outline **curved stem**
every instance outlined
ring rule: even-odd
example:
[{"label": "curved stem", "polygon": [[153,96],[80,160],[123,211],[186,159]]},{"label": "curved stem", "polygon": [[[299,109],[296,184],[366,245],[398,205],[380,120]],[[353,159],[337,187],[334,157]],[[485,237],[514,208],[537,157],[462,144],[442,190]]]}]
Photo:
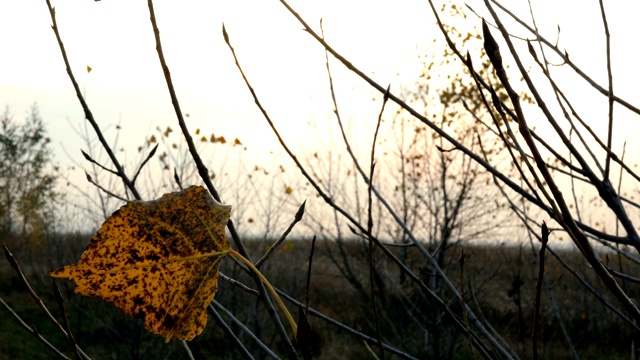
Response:
[{"label": "curved stem", "polygon": [[261,280],[265,285],[269,291],[273,296],[281,309],[285,315],[292,329],[293,333],[294,339],[297,339],[297,325],[290,313],[284,304],[280,297],[275,290],[261,272],[247,259],[233,249],[229,249],[229,254],[240,260],[248,266]]}]

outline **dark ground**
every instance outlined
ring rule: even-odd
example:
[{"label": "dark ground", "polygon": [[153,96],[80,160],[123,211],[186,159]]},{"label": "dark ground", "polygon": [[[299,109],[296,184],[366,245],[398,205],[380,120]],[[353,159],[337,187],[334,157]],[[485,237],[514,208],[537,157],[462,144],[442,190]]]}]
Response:
[{"label": "dark ground", "polygon": [[[512,346],[521,358],[530,358],[533,303],[538,267],[530,245],[520,246],[465,246],[464,279],[465,298],[478,317],[489,322]],[[402,282],[397,268],[377,250],[376,257],[381,332],[385,342],[419,358],[470,359],[468,342],[409,279]],[[61,286],[72,331],[83,350],[94,359],[187,359],[186,352],[179,342],[165,343],[161,337],[147,332],[136,322],[102,300],[72,294],[72,283],[61,281]],[[370,299],[366,246],[356,241],[347,242],[341,253],[335,243],[319,240],[316,246],[309,294],[311,307],[363,333],[374,336],[375,330]],[[546,274],[566,329],[579,356],[584,359],[602,359],[629,358],[633,344],[631,327],[604,306],[550,253],[546,255]],[[48,244],[26,247],[8,239],[7,243],[21,263],[29,281],[55,317],[62,319],[52,291],[52,279],[46,275],[46,271],[77,261],[89,237],[76,235],[59,237]],[[310,240],[286,241],[261,268],[273,285],[304,302]],[[0,297],[19,314],[26,323],[35,325],[39,333],[73,359],[68,343],[54,328],[24,288],[3,257],[0,261]],[[215,298],[280,355],[285,357],[265,310],[251,294],[220,279],[219,289]],[[314,359],[368,359],[373,357],[362,340],[312,315],[310,321],[314,331]],[[0,313],[0,359],[51,359],[56,355],[19,325],[5,308]],[[571,358],[570,352],[551,303],[547,287],[543,285],[539,351],[544,359]],[[196,359],[223,359],[242,358],[210,315],[207,328],[189,344]],[[565,250],[558,254],[593,287],[594,291],[610,299],[578,253]],[[448,249],[444,269],[460,290],[460,246]],[[429,285],[432,274],[424,259],[413,249],[409,249],[408,264]],[[602,258],[609,266],[637,276],[639,272],[631,261],[610,253]],[[254,288],[252,280],[230,259],[224,259],[221,272]],[[263,357],[254,342],[236,326],[231,327],[257,359]],[[259,257],[270,242],[252,241],[246,243],[253,257]],[[622,283],[633,299],[640,295],[636,284]],[[438,291],[445,300],[452,297],[439,287]],[[297,307],[289,306],[291,314],[297,314]],[[388,353],[386,358],[400,358]]]}]

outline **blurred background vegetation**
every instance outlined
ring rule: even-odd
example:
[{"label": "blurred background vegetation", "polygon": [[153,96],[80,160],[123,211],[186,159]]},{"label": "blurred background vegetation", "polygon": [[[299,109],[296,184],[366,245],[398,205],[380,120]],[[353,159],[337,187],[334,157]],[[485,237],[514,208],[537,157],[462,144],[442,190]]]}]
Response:
[{"label": "blurred background vegetation", "polygon": [[[349,98],[339,93],[332,76],[340,65],[359,73],[325,43],[327,90],[331,95],[332,119],[310,124],[310,147],[288,159],[274,155],[258,163],[248,155],[249,142],[201,127],[184,131],[173,125],[159,125],[134,144],[120,144],[120,135],[130,130],[126,122],[100,127],[86,110],[87,123],[75,128],[68,123],[69,132],[83,140],[83,162],[63,169],[54,160],[46,123],[35,104],[23,119],[7,108],[0,118],[0,242],[14,254],[0,263],[0,298],[5,309],[0,316],[0,358],[48,359],[55,355],[40,339],[44,338],[72,359],[68,338],[44,315],[39,300],[61,321],[48,271],[77,261],[98,225],[126,201],[153,199],[191,184],[212,183],[223,201],[233,206],[230,242],[256,260],[272,247],[278,247],[260,268],[286,299],[291,311],[308,300],[313,358],[323,359],[398,358],[466,359],[471,358],[570,358],[603,359],[638,357],[638,321],[633,306],[638,295],[638,238],[634,223],[640,208],[632,196],[638,191],[634,166],[625,162],[626,145],[614,147],[589,128],[557,87],[551,93],[565,122],[547,134],[527,124],[517,108],[558,125],[525,79],[531,73],[555,86],[549,73],[552,62],[545,58],[538,69],[514,69],[519,52],[510,52],[500,37],[505,66],[500,70],[486,30],[469,23],[468,10],[450,1],[433,10],[451,23],[440,24],[445,39],[435,40],[432,50],[420,56],[422,71],[413,84],[385,94],[374,82],[372,108],[379,109],[378,121],[341,116]],[[91,358],[138,359],[295,358],[277,327],[257,281],[239,264],[226,259],[221,268],[220,288],[211,306],[208,327],[194,341],[166,343],[104,301],[74,295],[71,283],[60,283],[69,326],[79,347]],[[573,66],[567,55],[530,28],[527,36],[512,39],[553,50],[566,67]],[[604,100],[638,114],[637,108],[614,99],[612,87],[604,88]],[[70,180],[71,173],[83,169],[88,187]],[[489,27],[496,38],[507,29],[494,18]],[[306,210],[299,225],[293,216],[306,199]],[[176,116],[187,124],[193,119],[176,106]],[[198,171],[194,151],[206,166],[206,175]],[[551,191],[556,182],[562,187],[564,198]],[[18,259],[22,271],[12,270],[11,259]],[[557,209],[566,199],[570,213]],[[317,239],[311,267],[312,236]],[[29,294],[28,283],[39,297]],[[74,83],[82,104],[83,94]],[[500,76],[508,71],[512,80]]]}]

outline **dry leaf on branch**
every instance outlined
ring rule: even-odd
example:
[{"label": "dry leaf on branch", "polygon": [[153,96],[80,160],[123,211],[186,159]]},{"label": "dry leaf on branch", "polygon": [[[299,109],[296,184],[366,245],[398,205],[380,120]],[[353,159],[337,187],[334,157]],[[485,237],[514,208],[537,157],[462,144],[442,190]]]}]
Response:
[{"label": "dry leaf on branch", "polygon": [[144,319],[145,327],[150,331],[164,336],[166,340],[179,339],[189,340],[200,334],[206,325],[207,315],[206,310],[217,289],[217,278],[220,261],[230,250],[225,234],[225,226],[229,218],[231,207],[216,202],[203,187],[193,186],[179,192],[166,194],[154,201],[134,201],[117,210],[101,227],[91,241],[78,263],[50,272],[51,277],[73,280],[76,284],[75,293],[99,297],[113,304],[131,316]]}]

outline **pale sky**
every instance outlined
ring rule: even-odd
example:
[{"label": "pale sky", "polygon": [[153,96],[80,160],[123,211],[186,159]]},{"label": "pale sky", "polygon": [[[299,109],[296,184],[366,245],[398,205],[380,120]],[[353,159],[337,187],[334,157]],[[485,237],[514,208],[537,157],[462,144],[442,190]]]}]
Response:
[{"label": "pale sky", "polygon": [[[250,97],[222,37],[221,28],[224,23],[243,66],[261,99],[287,139],[295,145],[307,143],[316,136],[309,132],[308,122],[327,120],[333,107],[330,101],[323,51],[277,1],[236,1],[223,3],[206,1],[156,1],[155,7],[164,49],[183,111],[190,114],[189,125],[191,129],[200,128],[231,138],[239,137],[259,159],[267,150],[279,149],[274,137]],[[134,150],[155,127],[176,126],[175,116],[158,61],[146,1],[54,1],[59,28],[75,75],[86,96],[95,118],[103,128],[118,123],[123,125],[120,143]],[[44,0],[0,4],[0,43],[8,54],[0,71],[0,97],[18,117],[23,116],[33,102],[37,102],[49,129],[59,161],[64,164],[70,161],[61,148],[62,144],[79,162],[82,140],[69,130],[69,121],[75,125],[83,123],[83,114],[68,77],[51,27],[51,21]],[[384,83],[398,84],[398,71],[415,78],[418,70],[416,34],[428,28],[419,18],[428,15],[425,4],[419,5],[421,12],[409,12],[412,21],[404,21],[406,8],[416,9],[416,2],[406,2],[396,9],[383,2],[368,3],[369,17],[359,15],[363,3],[355,2],[345,7],[340,1],[294,3],[315,27],[323,17],[327,37],[356,63]],[[378,110],[369,106],[372,92],[353,76],[334,64],[337,89],[351,98],[340,105],[345,113],[375,114]],[[75,177],[79,182],[85,182],[83,171],[78,171]],[[86,72],[86,65],[92,66],[91,74]]]},{"label": "pale sky", "polygon": [[[157,1],[155,6],[165,52],[183,110],[191,115],[190,126],[207,128],[230,137],[238,137],[248,144],[265,141],[265,136],[275,146],[264,121],[258,113],[223,41],[221,29],[223,21],[246,72],[275,120],[293,130],[317,116],[331,111],[322,49],[301,31],[300,27],[278,2],[256,1],[213,2],[207,1]],[[96,119],[103,127],[120,122],[131,135],[123,141],[139,144],[150,128],[175,124],[175,119],[155,50],[146,2],[113,0],[97,2],[82,0],[55,2],[59,26],[76,78],[83,89]],[[67,118],[74,124],[83,122],[83,114],[66,73],[51,26],[51,22],[44,0],[0,4],[1,44],[6,53],[0,73],[0,96],[16,115],[22,115],[36,100],[55,142],[62,142],[78,156],[79,139],[69,137]],[[316,26],[323,16],[327,35],[357,63],[376,71],[382,82],[397,82],[395,74],[416,63],[416,41],[410,37],[404,40],[398,34],[414,34],[422,30],[415,13],[413,22],[399,22],[401,7],[393,11],[380,3],[375,13],[365,19],[357,16],[361,3],[346,9],[337,2],[302,2],[302,9],[311,14],[309,21]],[[387,34],[377,23],[390,22],[395,29]],[[354,31],[342,32],[351,26],[349,18],[359,22]],[[342,12],[330,17],[331,8],[340,8]],[[351,89],[352,79],[342,88]],[[86,65],[92,66],[92,73],[86,73]],[[337,74],[345,72],[335,66]]]},{"label": "pale sky", "polygon": [[[242,0],[238,1],[154,1],[164,49],[183,111],[190,114],[190,128],[202,128],[230,138],[240,137],[257,158],[269,150],[278,149],[278,145],[252,100],[235,66],[221,35],[221,28],[224,23],[244,69],[262,101],[287,140],[298,150],[312,145],[315,135],[308,123],[333,120],[323,49],[309,36],[279,2],[274,0]],[[155,127],[177,126],[176,120],[156,54],[146,1],[118,0],[93,1],[89,0],[54,1],[60,32],[76,77],[101,128],[119,123],[124,127],[121,143],[134,150]],[[68,77],[53,33],[45,0],[0,2],[0,47],[3,51],[0,70],[0,99],[19,117],[26,113],[32,103],[37,102],[50,133],[58,161],[64,165],[70,161],[62,150],[62,144],[79,162],[82,140],[69,130],[69,123],[82,124],[83,114]],[[391,84],[392,91],[411,84],[421,70],[417,56],[428,50],[434,38],[442,40],[426,1],[335,1],[300,0],[289,2],[317,31],[322,17],[327,41],[353,63],[383,85]],[[542,33],[551,40],[555,38],[557,25],[561,26],[560,46],[568,49],[569,55],[601,84],[606,86],[604,41],[598,1],[582,2],[546,1],[533,1]],[[640,77],[635,52],[640,25],[637,19],[640,7],[636,1],[618,1],[606,4],[613,41],[614,86],[617,94],[638,105],[637,87]],[[372,92],[368,85],[334,61],[332,66],[344,116],[373,121],[380,107],[371,105]],[[617,150],[623,138],[630,140],[631,154],[639,154],[637,117],[630,121],[626,112],[616,112],[621,125],[617,128]],[[594,94],[583,81],[558,73],[558,77],[575,97],[591,98]],[[606,124],[606,100],[598,98],[599,107],[593,107],[592,101],[581,101],[587,114],[602,116],[601,126]],[[527,1],[508,1],[528,21]],[[464,26],[480,26],[480,21],[470,11]],[[484,9],[478,1],[469,1],[476,11]],[[524,31],[517,31],[516,35],[531,36]],[[84,182],[82,171],[75,178]],[[87,74],[87,64],[94,70]]]}]

